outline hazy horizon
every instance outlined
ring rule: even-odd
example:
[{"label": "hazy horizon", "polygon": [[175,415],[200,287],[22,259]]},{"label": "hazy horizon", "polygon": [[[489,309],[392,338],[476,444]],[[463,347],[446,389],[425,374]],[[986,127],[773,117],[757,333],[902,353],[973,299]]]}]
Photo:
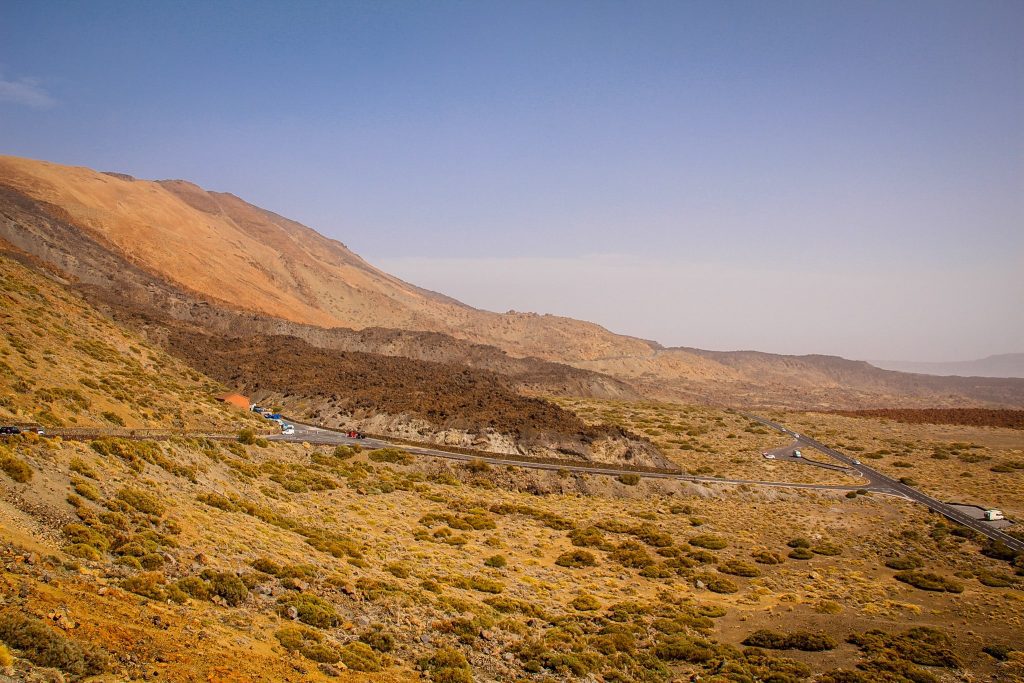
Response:
[{"label": "hazy horizon", "polygon": [[90,4],[40,2],[5,5],[0,34],[0,152],[155,178],[184,178],[212,190],[227,191],[337,238],[368,260],[399,277],[489,310],[529,310],[591,320],[617,332],[676,346],[907,361],[962,361],[1021,351],[1024,330],[1024,164],[1024,3],[902,2],[884,4],[756,3],[357,3],[287,6],[272,3]]}]

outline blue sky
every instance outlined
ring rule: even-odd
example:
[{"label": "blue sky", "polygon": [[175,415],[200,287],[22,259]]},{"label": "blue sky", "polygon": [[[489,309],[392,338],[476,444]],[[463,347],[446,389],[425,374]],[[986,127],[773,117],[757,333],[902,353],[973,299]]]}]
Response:
[{"label": "blue sky", "polygon": [[1017,2],[531,2],[65,3],[0,1],[0,152],[156,178],[179,177],[234,194],[315,227],[404,278],[492,310],[534,310],[587,318],[619,331],[678,345],[921,360],[959,359],[1024,349],[1024,4]]}]

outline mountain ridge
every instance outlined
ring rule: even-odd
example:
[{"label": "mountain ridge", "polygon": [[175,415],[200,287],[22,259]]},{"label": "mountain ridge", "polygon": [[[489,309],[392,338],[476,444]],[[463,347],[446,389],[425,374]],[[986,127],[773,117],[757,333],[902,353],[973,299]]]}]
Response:
[{"label": "mountain ridge", "polygon": [[[184,321],[218,321],[221,326],[250,320],[254,332],[289,334],[342,349],[375,351],[392,345],[394,355],[417,354],[415,334],[434,333],[453,339],[443,361],[466,363],[473,352],[461,342],[495,348],[512,358],[560,364],[623,382],[649,398],[732,405],[825,408],[992,406],[1024,406],[1024,381],[978,378],[945,379],[886,371],[861,362],[826,356],[782,356],[757,352],[715,352],[683,347],[667,348],[647,340],[613,333],[594,323],[533,313],[483,311],[403,281],[372,266],[340,242],[228,193],[209,192],[188,181],[127,180],[121,175],[10,157],[0,157],[0,237],[74,278],[80,286],[132,308],[147,307]],[[356,331],[379,328],[415,333],[401,344],[381,339],[337,341],[345,334],[328,332],[344,328]],[[505,364],[498,356],[486,362]]]}]

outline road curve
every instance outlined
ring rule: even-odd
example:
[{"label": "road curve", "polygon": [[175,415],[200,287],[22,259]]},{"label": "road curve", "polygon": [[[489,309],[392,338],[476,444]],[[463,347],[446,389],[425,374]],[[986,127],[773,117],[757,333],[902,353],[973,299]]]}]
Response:
[{"label": "road curve", "polygon": [[1024,552],[1024,542],[992,526],[971,517],[956,508],[901,482],[860,463],[855,459],[829,447],[806,435],[797,433],[776,422],[749,413],[739,412],[740,415],[793,437],[797,441],[815,449],[855,470],[871,482],[870,489],[890,493],[904,497],[921,504],[951,520],[984,535],[993,540],[1001,542],[1016,552]]}]

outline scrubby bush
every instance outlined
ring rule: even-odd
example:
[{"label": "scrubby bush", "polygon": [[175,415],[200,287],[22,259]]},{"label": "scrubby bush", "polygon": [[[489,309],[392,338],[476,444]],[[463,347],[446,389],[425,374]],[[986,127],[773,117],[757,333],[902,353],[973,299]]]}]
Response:
[{"label": "scrubby bush", "polygon": [[117,494],[117,498],[141,513],[159,516],[165,511],[165,505],[154,496],[146,492],[139,489],[128,487],[124,487]]},{"label": "scrubby bush", "polygon": [[372,673],[381,671],[383,667],[380,657],[370,646],[365,643],[356,641],[357,642],[351,642],[342,647],[338,652],[340,659],[347,668],[355,671]]},{"label": "scrubby bush", "polygon": [[625,485],[630,486],[635,486],[639,484],[641,479],[639,475],[630,473],[626,473],[624,474],[620,474],[617,478],[619,482]]},{"label": "scrubby bush", "polygon": [[237,439],[239,443],[246,445],[255,445],[257,437],[254,428],[244,428],[238,432]]},{"label": "scrubby bush", "polygon": [[298,625],[283,628],[275,632],[275,637],[286,650],[293,651],[298,651],[305,646],[311,643],[320,643],[323,637],[316,631],[304,626]]},{"label": "scrubby bush", "polygon": [[84,481],[80,481],[74,484],[74,490],[76,494],[88,500],[95,502],[101,499],[99,491],[92,485]]},{"label": "scrubby bush", "polygon": [[758,568],[752,564],[738,559],[730,559],[723,562],[718,565],[718,571],[727,574],[745,577],[755,577],[760,575]]},{"label": "scrubby bush", "polygon": [[444,647],[434,652],[420,661],[420,667],[430,674],[430,679],[435,683],[473,683],[472,671],[465,656],[457,649],[450,647]]},{"label": "scrubby bush", "polygon": [[167,599],[166,585],[167,581],[163,572],[157,571],[149,571],[140,573],[125,579],[120,586],[128,591],[155,600],[161,601]]},{"label": "scrubby bush", "polygon": [[480,459],[474,459],[465,463],[465,468],[472,473],[482,473],[487,472],[491,469],[489,464],[485,461]]},{"label": "scrubby bush", "polygon": [[493,579],[483,576],[475,576],[471,577],[461,577],[454,582],[459,588],[469,589],[487,593],[496,594],[503,592],[504,588],[504,584]]},{"label": "scrubby bush", "polygon": [[307,643],[301,647],[300,651],[303,656],[312,661],[320,663],[334,664],[341,660],[341,653],[333,646],[329,644],[321,642]]},{"label": "scrubby bush", "polygon": [[892,569],[903,571],[917,569],[923,567],[923,561],[919,557],[911,555],[907,555],[886,560],[885,566]]},{"label": "scrubby bush", "polygon": [[788,554],[789,558],[797,560],[809,560],[815,555],[810,549],[803,547],[795,547]]},{"label": "scrubby bush", "polygon": [[1011,575],[1003,573],[989,572],[984,572],[978,575],[979,582],[986,586],[1000,588],[1011,587],[1016,584],[1015,578]]},{"label": "scrubby bush", "polygon": [[84,648],[75,641],[49,626],[40,619],[22,614],[8,612],[0,615],[0,641],[19,650],[21,656],[38,666],[56,668],[75,677],[103,674],[109,667],[107,656],[102,650],[94,646]]},{"label": "scrubby bush", "polygon": [[257,571],[274,576],[278,576],[281,574],[282,568],[276,563],[268,558],[263,557],[251,560],[250,565]]},{"label": "scrubby bush", "polygon": [[725,594],[730,594],[738,592],[739,588],[734,582],[727,578],[720,575],[710,574],[702,574],[693,578],[695,581],[699,581],[703,583],[706,589],[716,593]]},{"label": "scrubby bush", "polygon": [[717,648],[710,642],[704,639],[696,638],[681,633],[659,638],[655,648],[655,656],[664,661],[680,661],[698,664],[710,661],[716,657],[718,653]]},{"label": "scrubby bush", "polygon": [[0,470],[2,470],[14,481],[20,483],[26,483],[31,480],[33,473],[32,468],[24,461],[20,459],[5,449],[0,449]]},{"label": "scrubby bush", "polygon": [[710,534],[701,534],[690,539],[688,543],[693,546],[710,550],[717,550],[725,548],[728,544],[726,540],[720,537]]},{"label": "scrubby bush", "polygon": [[803,537],[796,537],[787,542],[787,545],[791,548],[810,548],[812,544],[809,540]]},{"label": "scrubby bush", "polygon": [[944,591],[954,593],[962,593],[964,589],[963,584],[952,579],[930,572],[912,570],[897,573],[894,577],[897,580],[923,590],[939,592]]},{"label": "scrubby bush", "polygon": [[382,448],[370,452],[367,457],[372,461],[403,465],[408,465],[413,463],[414,459],[410,454],[405,451],[395,448]]},{"label": "scrubby bush", "polygon": [[[847,641],[857,646],[868,655],[880,658],[882,662],[898,662],[902,660],[923,666],[951,668],[960,668],[960,663],[953,651],[951,639],[939,629],[921,626],[910,629],[900,634],[890,634],[877,629],[850,636]],[[911,680],[923,680],[918,677]]]},{"label": "scrubby bush", "polygon": [[591,567],[597,564],[595,556],[591,553],[585,550],[573,550],[560,554],[555,562],[559,566],[570,568]]},{"label": "scrubby bush", "polygon": [[184,593],[189,596],[196,599],[208,600],[210,596],[210,589],[208,583],[196,576],[190,576],[178,580],[175,585]]},{"label": "scrubby bush", "polygon": [[381,624],[375,624],[358,636],[361,641],[366,644],[376,651],[384,653],[391,652],[394,648],[397,642],[395,636],[385,630]]},{"label": "scrubby bush", "polygon": [[634,541],[624,541],[609,554],[610,559],[628,568],[642,569],[653,564],[654,560],[647,551],[644,546]]},{"label": "scrubby bush", "polygon": [[489,567],[498,568],[503,568],[507,566],[507,559],[502,555],[493,555],[495,556],[488,557],[485,561],[485,565]]},{"label": "scrubby bush", "polygon": [[765,629],[761,629],[752,633],[743,641],[744,645],[778,650],[795,649],[805,651],[824,651],[834,649],[838,644],[835,640],[825,634],[806,632],[795,632],[787,634],[780,633]]},{"label": "scrubby bush", "polygon": [[814,554],[826,556],[837,556],[842,554],[842,548],[833,543],[823,542],[812,547],[811,549]]},{"label": "scrubby bush", "polygon": [[602,531],[595,526],[578,528],[574,529],[569,533],[569,539],[574,545],[584,547],[601,547],[606,544],[606,540]]},{"label": "scrubby bush", "polygon": [[594,596],[587,594],[578,596],[570,602],[570,606],[579,611],[592,611],[600,609],[601,606],[599,601]]},{"label": "scrubby bush", "polygon": [[317,596],[306,593],[294,593],[283,596],[278,599],[279,606],[278,611],[283,616],[287,616],[289,607],[295,607],[297,614],[297,618],[304,623],[320,628],[335,628],[341,621],[333,606]]},{"label": "scrubby bush", "polygon": [[71,461],[69,467],[71,471],[92,479],[98,480],[98,477],[94,470],[88,464],[78,457],[74,457]]},{"label": "scrubby bush", "polygon": [[229,572],[204,572],[203,576],[209,583],[209,590],[212,595],[220,596],[229,606],[239,606],[248,596],[248,589],[238,576]]},{"label": "scrubby bush", "polygon": [[780,553],[764,550],[752,552],[752,556],[756,563],[770,565],[781,564],[784,560]]},{"label": "scrubby bush", "polygon": [[1015,651],[1012,647],[1000,644],[992,644],[984,647],[982,651],[999,661],[1006,661],[1010,658],[1010,654]]},{"label": "scrubby bush", "polygon": [[341,460],[346,460],[351,458],[360,452],[359,446],[339,445],[334,448],[333,455],[334,457]]}]

